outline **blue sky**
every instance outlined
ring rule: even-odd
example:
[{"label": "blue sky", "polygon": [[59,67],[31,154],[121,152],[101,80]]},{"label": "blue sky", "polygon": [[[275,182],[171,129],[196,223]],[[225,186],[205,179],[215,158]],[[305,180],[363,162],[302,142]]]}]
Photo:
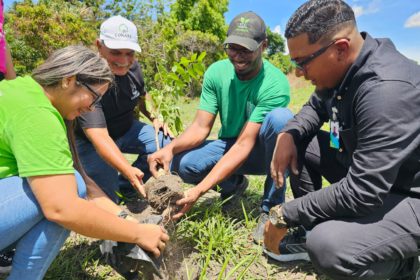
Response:
[{"label": "blue sky", "polygon": [[[345,1],[352,6],[356,14],[359,30],[364,31],[368,31],[373,37],[388,37],[393,41],[399,51],[408,57],[420,62],[420,0],[350,0]],[[286,23],[291,15],[305,0],[230,0],[229,11],[224,15],[228,24],[234,16],[244,11],[252,10],[261,16],[272,30],[278,32],[283,35]],[[8,7],[14,0],[4,0],[5,7]]]},{"label": "blue sky", "polygon": [[[386,37],[391,39],[394,43],[399,51],[408,57],[420,62],[420,0],[349,0],[345,2],[352,7],[355,12],[358,25],[360,31],[367,31],[374,37]],[[306,1],[303,0],[230,0],[229,9],[225,16],[228,23],[232,20],[235,15],[245,11],[251,10],[260,15],[271,29],[279,32],[284,36],[284,30],[288,19],[297,8]]]}]

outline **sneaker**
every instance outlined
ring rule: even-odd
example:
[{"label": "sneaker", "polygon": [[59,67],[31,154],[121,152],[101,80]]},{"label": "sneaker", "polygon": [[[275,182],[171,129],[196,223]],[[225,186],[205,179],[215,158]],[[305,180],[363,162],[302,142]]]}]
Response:
[{"label": "sneaker", "polygon": [[262,212],[259,217],[258,223],[257,226],[253,232],[253,241],[257,244],[262,245],[264,237],[264,228],[266,223],[269,219],[268,213],[264,212]]},{"label": "sneaker", "polygon": [[10,273],[12,266],[12,262],[15,251],[16,250],[13,250],[0,255],[0,274]]},{"label": "sneaker", "polygon": [[299,260],[310,261],[309,255],[308,255],[306,247],[306,236],[310,233],[300,226],[295,228],[289,229],[286,235],[280,243],[279,248],[280,254],[276,254],[267,250],[264,247],[264,253],[268,255],[271,258],[276,260],[280,262],[286,262]]},{"label": "sneaker", "polygon": [[245,191],[248,187],[249,183],[248,179],[244,176],[243,177],[242,182],[235,187],[234,191],[228,193],[222,192],[221,191],[220,197],[223,202],[222,209],[223,212],[227,213],[231,211],[232,210],[237,209],[237,205],[239,201],[239,200],[243,195]]}]

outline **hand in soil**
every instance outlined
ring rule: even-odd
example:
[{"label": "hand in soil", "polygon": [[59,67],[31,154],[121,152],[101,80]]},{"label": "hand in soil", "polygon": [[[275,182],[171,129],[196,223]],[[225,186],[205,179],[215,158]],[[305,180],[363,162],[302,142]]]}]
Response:
[{"label": "hand in soil", "polygon": [[181,210],[175,215],[171,219],[176,220],[182,217],[185,213],[189,211],[195,203],[200,197],[203,194],[200,188],[198,186],[192,188],[188,190],[184,193],[184,198],[181,199],[176,202],[177,205],[181,205],[183,206]]},{"label": "hand in soil", "polygon": [[169,240],[169,236],[164,228],[158,225],[148,224],[138,224],[141,228],[136,244],[145,250],[153,253],[155,257],[159,257],[164,250],[166,246],[167,241]]},{"label": "hand in soil", "polygon": [[135,167],[131,167],[128,171],[124,172],[124,175],[134,188],[144,197],[146,197],[146,192],[143,185],[142,184],[142,179],[144,175],[144,173],[139,169]]}]

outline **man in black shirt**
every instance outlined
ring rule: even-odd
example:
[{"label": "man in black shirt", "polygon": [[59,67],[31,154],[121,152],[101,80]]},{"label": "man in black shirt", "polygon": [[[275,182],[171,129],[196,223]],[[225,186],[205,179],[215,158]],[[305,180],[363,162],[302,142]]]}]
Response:
[{"label": "man in black shirt", "polygon": [[[135,52],[141,52],[137,39],[137,28],[133,23],[120,16],[114,16],[103,22],[100,31],[100,36],[96,43],[101,56],[107,60],[115,76],[115,83],[108,91],[101,100],[93,103],[92,111],[84,114],[78,118],[76,128],[76,142],[81,161],[87,173],[104,191],[112,200],[117,201],[116,191],[120,191],[120,187],[128,185],[127,180],[131,185],[144,194],[142,186],[142,180],[147,180],[150,176],[147,160],[147,155],[156,151],[155,132],[163,129],[163,133],[159,133],[159,142],[162,147],[170,142],[168,127],[151,115],[146,108],[145,101],[147,97],[144,87],[144,81],[140,66],[135,59]],[[153,126],[138,121],[134,110],[137,105],[140,111],[152,122]],[[138,157],[132,165],[126,160],[122,153],[138,154]]]},{"label": "man in black shirt", "polygon": [[[311,81],[316,87],[315,92],[297,115],[289,122],[278,136],[271,166],[272,176],[279,186],[283,186],[283,175],[289,166],[291,170],[291,183],[296,199],[272,210],[271,222],[267,222],[265,230],[265,243],[269,256],[281,255],[288,250],[286,229],[301,225],[311,232],[307,235],[306,246],[312,262],[321,271],[333,279],[416,279],[420,239],[420,67],[399,53],[389,39],[375,39],[365,32],[358,33],[353,10],[341,0],[311,0],[302,5],[289,20],[285,33],[291,57],[296,66],[296,75]],[[328,187],[321,189],[321,174],[332,184]],[[330,125],[330,133],[323,132],[320,128],[328,120]]]}]

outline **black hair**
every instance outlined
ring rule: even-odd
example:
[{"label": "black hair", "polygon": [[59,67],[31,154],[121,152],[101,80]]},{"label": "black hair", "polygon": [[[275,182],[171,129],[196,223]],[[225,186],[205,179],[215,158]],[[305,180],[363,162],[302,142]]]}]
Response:
[{"label": "black hair", "polygon": [[309,0],[298,8],[288,21],[285,32],[286,39],[292,38],[305,33],[308,35],[309,43],[312,44],[323,38],[323,39],[330,40],[335,33],[346,27],[351,26],[355,27],[356,25],[354,12],[350,6],[343,1],[339,0]]}]

